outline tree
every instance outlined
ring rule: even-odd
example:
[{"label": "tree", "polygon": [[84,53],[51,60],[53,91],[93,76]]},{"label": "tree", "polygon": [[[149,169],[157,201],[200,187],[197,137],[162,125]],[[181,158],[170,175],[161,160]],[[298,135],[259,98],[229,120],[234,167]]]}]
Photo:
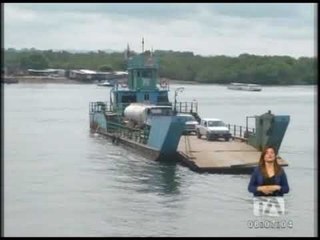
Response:
[{"label": "tree", "polygon": [[45,57],[41,54],[30,54],[32,55],[27,55],[23,56],[20,60],[20,67],[23,69],[43,69],[48,68],[49,64],[49,62],[46,57]]},{"label": "tree", "polygon": [[112,72],[113,70],[113,68],[109,65],[103,65],[99,67],[98,68],[99,71]]}]

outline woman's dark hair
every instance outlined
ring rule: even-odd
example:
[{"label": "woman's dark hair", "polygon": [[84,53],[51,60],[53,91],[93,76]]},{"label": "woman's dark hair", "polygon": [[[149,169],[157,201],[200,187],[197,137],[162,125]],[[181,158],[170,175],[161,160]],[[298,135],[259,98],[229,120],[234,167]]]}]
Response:
[{"label": "woman's dark hair", "polygon": [[275,154],[274,168],[275,174],[276,175],[280,174],[282,170],[282,167],[278,164],[277,157],[277,152],[275,148],[271,146],[266,146],[268,147],[265,147],[261,154],[259,162],[259,167],[264,177],[268,177],[267,171],[266,170],[264,158],[266,154],[268,149],[273,149],[273,150]]}]

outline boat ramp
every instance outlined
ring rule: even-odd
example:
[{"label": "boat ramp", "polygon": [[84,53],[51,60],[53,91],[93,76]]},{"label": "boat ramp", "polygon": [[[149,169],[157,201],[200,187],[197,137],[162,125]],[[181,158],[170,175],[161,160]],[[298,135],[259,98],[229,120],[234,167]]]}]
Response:
[{"label": "boat ramp", "polygon": [[[188,167],[195,172],[204,173],[204,172],[211,173],[236,174],[251,174],[254,167],[257,166],[260,158],[261,152],[252,146],[248,144],[244,138],[235,137],[232,141],[208,141],[204,138],[198,139],[196,135],[186,135],[181,137],[178,147],[179,160],[181,164]],[[286,166],[289,164],[285,160],[278,156],[279,165]]]}]

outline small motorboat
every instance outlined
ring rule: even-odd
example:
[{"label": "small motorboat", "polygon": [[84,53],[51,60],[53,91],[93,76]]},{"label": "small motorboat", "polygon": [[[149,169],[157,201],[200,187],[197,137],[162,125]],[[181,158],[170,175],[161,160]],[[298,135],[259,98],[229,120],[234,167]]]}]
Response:
[{"label": "small motorboat", "polygon": [[105,80],[103,81],[98,83],[97,85],[99,86],[103,86],[110,87],[114,86],[114,81],[109,80]]}]

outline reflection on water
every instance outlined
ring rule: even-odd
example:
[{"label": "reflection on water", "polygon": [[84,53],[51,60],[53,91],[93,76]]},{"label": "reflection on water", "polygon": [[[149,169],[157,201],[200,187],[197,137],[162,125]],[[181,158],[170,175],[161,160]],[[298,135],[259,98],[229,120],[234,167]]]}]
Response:
[{"label": "reflection on water", "polygon": [[180,177],[176,173],[177,166],[176,163],[162,162],[157,162],[157,165],[153,164],[147,164],[142,167],[139,171],[135,171],[135,174],[137,174],[141,177],[137,177],[136,180],[140,187],[136,190],[139,192],[147,192],[145,193],[151,192],[163,195],[179,194]]},{"label": "reflection on water", "polygon": [[[172,162],[166,161],[156,162],[150,159],[145,158],[129,147],[122,145],[115,145],[107,138],[94,134],[90,134],[90,138],[100,147],[96,149],[97,152],[91,153],[90,158],[95,161],[99,158],[99,167],[102,164],[110,166],[111,165],[116,175],[115,176],[117,187],[129,189],[133,189],[138,192],[155,192],[159,194],[178,194],[179,192],[180,176],[177,175],[177,163],[173,161]],[[95,169],[99,171],[101,169]]]},{"label": "reflection on water", "polygon": [[177,175],[176,170],[177,172],[177,167],[176,163],[172,163],[165,162],[161,163],[160,164],[160,178],[162,183],[163,189],[162,189],[164,194],[175,194],[179,193],[180,177]]}]

